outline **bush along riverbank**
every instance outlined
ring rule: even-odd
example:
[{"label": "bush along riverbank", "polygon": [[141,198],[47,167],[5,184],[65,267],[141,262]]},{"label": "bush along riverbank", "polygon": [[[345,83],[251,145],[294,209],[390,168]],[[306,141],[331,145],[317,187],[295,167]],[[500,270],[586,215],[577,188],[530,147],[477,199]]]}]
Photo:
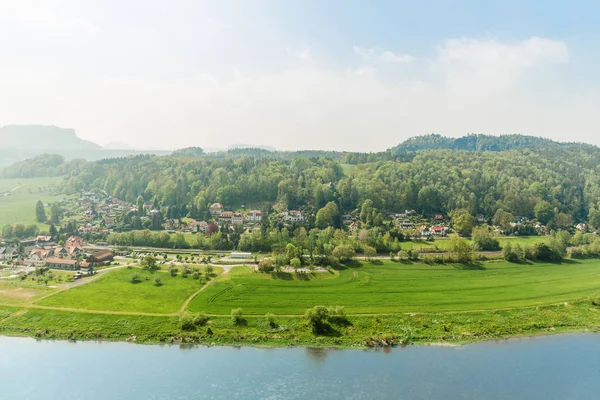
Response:
[{"label": "bush along riverbank", "polygon": [[49,310],[36,308],[0,307],[0,335],[26,336],[43,339],[92,340],[127,341],[141,343],[181,343],[215,345],[247,345],[280,347],[291,346],[308,346],[354,348],[384,347],[414,344],[456,344],[513,337],[584,331],[600,332],[600,307],[595,299],[578,302],[518,309],[473,312],[346,316],[341,308],[316,307],[307,311],[305,316],[245,316],[242,309],[232,311],[232,316],[213,316],[189,313],[174,317],[139,315],[123,315]]}]

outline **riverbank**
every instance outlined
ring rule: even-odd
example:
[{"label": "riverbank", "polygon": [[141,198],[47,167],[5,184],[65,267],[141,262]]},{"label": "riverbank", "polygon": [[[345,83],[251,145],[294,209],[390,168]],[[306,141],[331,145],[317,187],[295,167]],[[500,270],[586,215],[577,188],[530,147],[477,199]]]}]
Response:
[{"label": "riverbank", "polygon": [[125,315],[51,310],[39,308],[0,307],[0,335],[23,336],[46,339],[125,341],[148,344],[161,343],[182,343],[212,345],[243,345],[277,347],[301,346],[317,347],[354,348],[383,347],[416,344],[461,344],[507,338],[573,332],[600,332],[600,308],[584,300],[578,302],[536,307],[491,311],[374,315],[349,315],[346,320],[330,321],[323,334],[314,335],[300,316],[276,316],[270,321],[266,317],[248,316],[236,324],[227,316],[210,316],[206,325],[182,327],[182,317],[174,316]]}]

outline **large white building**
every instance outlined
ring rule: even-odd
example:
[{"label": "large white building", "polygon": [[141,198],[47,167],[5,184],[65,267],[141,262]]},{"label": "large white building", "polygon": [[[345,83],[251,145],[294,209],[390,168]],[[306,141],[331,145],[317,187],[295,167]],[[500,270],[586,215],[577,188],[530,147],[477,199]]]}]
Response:
[{"label": "large white building", "polygon": [[247,221],[252,222],[261,222],[262,218],[262,212],[259,210],[250,210],[246,218]]},{"label": "large white building", "polygon": [[301,211],[295,210],[291,210],[284,213],[284,220],[287,222],[300,222],[304,220],[304,217]]}]

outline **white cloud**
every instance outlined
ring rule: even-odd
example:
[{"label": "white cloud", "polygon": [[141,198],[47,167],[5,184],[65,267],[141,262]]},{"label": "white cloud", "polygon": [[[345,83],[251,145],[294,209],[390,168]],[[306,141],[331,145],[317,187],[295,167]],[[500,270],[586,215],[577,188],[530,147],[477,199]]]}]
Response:
[{"label": "white cloud", "polygon": [[410,64],[414,62],[414,57],[410,55],[406,54],[393,53],[392,51],[386,50],[378,47],[372,48],[368,48],[357,46],[353,46],[354,53],[363,59],[372,62],[372,61],[396,64]]},{"label": "white cloud", "polygon": [[[296,61],[295,66],[259,76],[240,73],[226,79],[201,67],[193,75],[161,80],[155,77],[79,77],[67,71],[27,71],[0,65],[0,125],[15,123],[44,123],[76,128],[81,137],[99,142],[120,141],[139,147],[179,147],[191,145],[222,148],[233,143],[261,143],[284,149],[314,148],[377,151],[394,145],[409,136],[431,132],[459,135],[471,132],[532,134],[566,140],[576,140],[600,143],[594,127],[599,125],[600,119],[596,111],[600,105],[599,92],[590,88],[588,92],[554,84],[553,65],[569,62],[569,49],[565,43],[541,38],[530,38],[514,44],[488,39],[460,39],[444,41],[437,49],[432,70],[424,70],[420,80],[405,77],[403,69],[393,69],[394,76],[390,80],[390,70],[372,65],[356,69],[330,69],[320,66],[317,59],[307,62]],[[539,77],[542,71],[549,75],[533,90],[524,89],[524,84],[532,85],[530,77]]]},{"label": "white cloud", "polygon": [[438,48],[438,62],[448,64],[456,63],[476,68],[491,66],[503,68],[529,68],[542,62],[569,62],[569,51],[566,43],[538,37],[532,37],[514,44],[504,43],[491,39],[484,40],[468,38],[445,40]]},{"label": "white cloud", "polygon": [[313,61],[311,50],[310,46],[309,46],[305,44],[301,48],[297,49],[288,48],[286,50],[288,54],[302,61],[308,62]]},{"label": "white cloud", "polygon": [[515,43],[504,43],[490,38],[484,39],[463,38],[446,40],[437,47],[437,58],[432,64],[432,70],[443,74],[446,88],[451,92],[469,94],[475,101],[511,90],[521,82],[527,73],[537,68],[544,68],[550,65],[567,63],[569,59],[569,51],[565,42],[536,37],[531,38]]},{"label": "white cloud", "polygon": [[52,6],[39,2],[28,0],[19,0],[17,1],[3,0],[0,3],[0,13],[9,18],[14,23],[29,30],[71,30],[73,29],[83,31],[91,34],[95,34],[100,30],[97,26],[89,20],[80,16],[73,16],[56,4]]}]

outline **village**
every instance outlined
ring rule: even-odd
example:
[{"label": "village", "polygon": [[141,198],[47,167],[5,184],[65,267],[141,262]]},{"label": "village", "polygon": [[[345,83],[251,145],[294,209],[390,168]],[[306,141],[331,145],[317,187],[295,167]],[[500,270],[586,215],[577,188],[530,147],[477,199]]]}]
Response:
[{"label": "village", "polygon": [[[204,213],[203,220],[187,217],[175,218],[170,209],[161,208],[156,202],[140,201],[134,204],[112,197],[102,190],[93,190],[66,197],[58,202],[60,214],[51,217],[63,223],[56,228],[52,223],[50,232],[17,241],[6,240],[0,244],[0,263],[31,268],[40,267],[72,271],[82,271],[80,275],[93,273],[95,267],[105,266],[113,262],[116,248],[105,241],[111,233],[146,230],[159,231],[169,234],[181,234],[209,236],[216,232],[249,232],[260,230],[265,218],[289,229],[314,225],[315,214],[313,209],[286,210],[265,215],[258,209],[230,211],[219,202],[212,203]],[[406,210],[401,213],[386,213],[385,217],[389,225],[401,232],[407,240],[429,241],[446,238],[454,231],[450,218],[441,214],[435,214],[428,219],[413,210]],[[365,223],[361,221],[359,208],[340,216],[340,226],[351,236],[366,228]],[[509,227],[514,230],[528,225],[528,234],[544,234],[544,226],[522,217],[510,221]],[[251,253],[234,250],[231,258],[251,258]],[[480,214],[475,217],[477,223],[485,225],[489,222]],[[501,227],[493,225],[491,229],[498,235],[505,234]],[[577,224],[575,230],[586,231],[586,224]],[[130,255],[131,250],[121,251],[122,255]]]}]

